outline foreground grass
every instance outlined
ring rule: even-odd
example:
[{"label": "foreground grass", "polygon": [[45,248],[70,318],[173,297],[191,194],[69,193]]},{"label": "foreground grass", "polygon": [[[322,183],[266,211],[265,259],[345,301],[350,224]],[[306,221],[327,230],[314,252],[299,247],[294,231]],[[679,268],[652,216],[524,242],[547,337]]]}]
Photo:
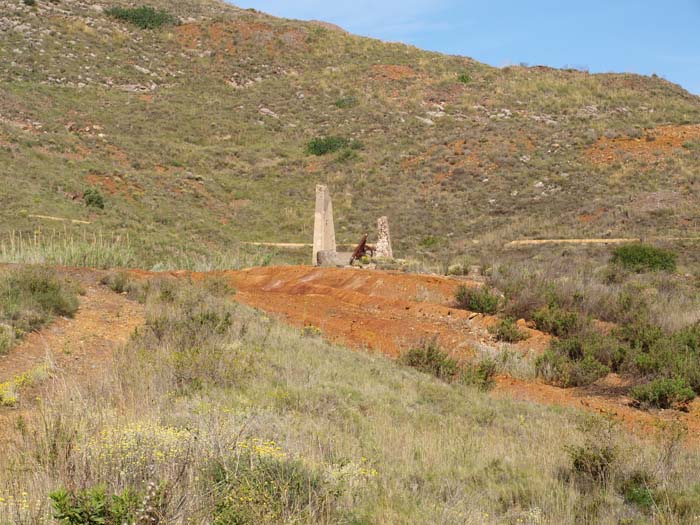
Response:
[{"label": "foreground grass", "polygon": [[459,383],[449,384],[376,355],[352,352],[282,325],[231,301],[221,281],[201,288],[165,281],[145,286],[148,322],[116,356],[114,366],[91,385],[57,381],[34,415],[17,419],[14,435],[3,450],[0,472],[0,523],[49,523],[53,513],[67,523],[355,523],[405,524],[521,523],[687,523],[700,513],[699,487],[696,477],[700,454],[679,448],[680,431],[665,431],[666,441],[642,443],[616,429],[612,423],[573,412],[493,399],[477,389]]}]

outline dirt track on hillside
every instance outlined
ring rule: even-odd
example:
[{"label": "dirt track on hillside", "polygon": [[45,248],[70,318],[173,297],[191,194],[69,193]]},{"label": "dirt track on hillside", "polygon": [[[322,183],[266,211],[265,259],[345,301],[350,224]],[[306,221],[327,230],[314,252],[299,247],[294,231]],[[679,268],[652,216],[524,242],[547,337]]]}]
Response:
[{"label": "dirt track on hillside", "polygon": [[[394,357],[404,350],[426,338],[436,337],[441,347],[459,358],[469,358],[478,346],[515,350],[534,357],[547,348],[550,337],[529,328],[530,338],[515,345],[502,345],[493,340],[487,329],[498,319],[457,309],[453,305],[454,292],[459,285],[478,286],[475,282],[444,277],[375,271],[302,267],[268,267],[225,273],[237,290],[237,300],[278,316],[293,325],[318,327],[327,339],[355,348],[379,351]],[[616,375],[612,374],[590,387],[565,389],[536,382],[530,382],[507,377],[498,377],[494,395],[545,404],[577,408],[612,417],[631,430],[647,435],[655,434],[669,421],[679,421],[687,427],[689,440],[700,443],[700,400],[693,401],[687,413],[670,410],[643,411],[633,407],[628,396],[629,384]]]},{"label": "dirt track on hillside", "polygon": [[[468,357],[473,354],[474,347],[491,339],[486,328],[496,322],[498,318],[468,312],[454,307],[453,294],[459,285],[478,286],[475,282],[434,276],[348,269],[297,267],[270,267],[226,273],[237,290],[237,298],[246,304],[280,315],[293,325],[316,327],[329,339],[357,348],[367,348],[396,357],[400,352],[427,339],[437,338],[440,345],[458,357]],[[528,330],[532,334],[526,345],[522,343],[513,347],[524,349],[544,349],[549,337],[534,330]]]},{"label": "dirt track on hillside", "polygon": [[[357,349],[381,352],[393,357],[426,339],[436,338],[441,347],[460,359],[469,359],[477,349],[489,348],[498,352],[506,348],[534,357],[546,348],[550,338],[546,334],[527,328],[532,337],[515,345],[505,345],[495,342],[487,330],[498,319],[454,308],[453,294],[459,285],[478,286],[476,282],[444,277],[351,269],[316,268],[287,266],[258,268],[240,271],[204,273],[174,272],[162,274],[133,270],[133,275],[146,279],[161,276],[202,279],[212,276],[226,277],[237,290],[236,300],[262,310],[298,327],[311,326],[319,329],[326,339]],[[144,308],[98,284],[101,271],[62,269],[67,276],[80,282],[86,291],[75,319],[60,319],[39,333],[31,334],[7,356],[0,360],[0,381],[10,379],[45,362],[47,354],[56,365],[56,373],[86,380],[110,365],[112,352],[144,321]],[[700,400],[691,404],[687,413],[675,411],[642,411],[632,407],[627,394],[629,387],[621,378],[612,375],[590,387],[567,389],[505,377],[498,377],[494,395],[544,404],[578,408],[613,417],[630,429],[648,436],[658,430],[663,423],[676,420],[688,427],[690,441],[700,444]],[[17,409],[1,409],[0,420],[17,413]]]}]

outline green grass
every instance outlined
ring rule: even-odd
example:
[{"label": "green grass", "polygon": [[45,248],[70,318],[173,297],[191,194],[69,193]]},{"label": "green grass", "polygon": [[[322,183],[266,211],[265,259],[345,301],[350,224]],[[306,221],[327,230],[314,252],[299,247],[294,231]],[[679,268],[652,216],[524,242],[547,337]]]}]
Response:
[{"label": "green grass", "polygon": [[[447,383],[376,354],[358,353],[311,338],[225,298],[210,295],[205,288],[166,280],[151,283],[146,303],[147,322],[120,351],[98,387],[59,380],[52,388],[52,398],[35,417],[30,410],[16,429],[16,446],[3,448],[0,464],[1,497],[19,502],[0,505],[0,520],[40,519],[56,512],[86,511],[100,519],[124,515],[136,520],[145,500],[150,513],[171,524],[212,520],[218,523],[346,523],[419,524],[475,522],[489,524],[535,520],[546,523],[618,523],[620,516],[644,518],[640,512],[651,512],[655,521],[683,523],[700,511],[693,486],[700,460],[697,451],[679,446],[679,433],[667,432],[664,441],[642,440],[595,416],[494,398],[463,382]],[[640,471],[657,505],[641,510]],[[657,469],[659,458],[667,458],[664,469]]]},{"label": "green grass", "polygon": [[611,258],[611,263],[618,265],[627,270],[636,272],[653,271],[675,271],[677,262],[677,255],[671,251],[647,245],[639,244],[629,244],[618,247],[614,250]]},{"label": "green grass", "polygon": [[156,29],[166,25],[170,25],[176,23],[177,19],[165,10],[159,10],[149,6],[141,6],[133,8],[112,7],[106,10],[106,14],[115,18],[132,24],[142,29]]},{"label": "green grass", "polygon": [[[700,123],[700,101],[661,79],[515,67],[496,69],[462,57],[446,56],[362,38],[304,23],[276,19],[209,0],[180,3],[156,0],[147,4],[182,20],[196,19],[195,25],[166,25],[146,31],[103,13],[82,11],[79,6],[41,2],[47,16],[28,17],[28,8],[7,13],[12,23],[27,25],[28,38],[42,36],[44,53],[11,54],[24,41],[13,32],[2,32],[0,79],[4,88],[0,111],[0,182],[7,192],[0,214],[4,236],[14,230],[29,234],[53,224],[34,215],[87,221],[86,234],[129,236],[134,249],[159,261],[176,252],[223,253],[241,241],[309,242],[312,234],[314,186],[327,182],[333,195],[338,241],[352,243],[366,231],[372,236],[377,216],[389,215],[397,256],[423,259],[434,267],[463,256],[479,258],[513,238],[693,235],[698,170],[697,149],[682,148],[647,166],[635,157],[611,166],[592,164],[586,151],[594,137],[666,124]],[[314,138],[338,137],[364,146],[361,153],[343,148],[327,155],[309,155],[307,145]],[[104,196],[105,208],[88,207],[75,197],[90,187]],[[411,67],[416,76],[393,80],[391,66]],[[116,0],[109,6],[130,12],[140,6]],[[280,119],[260,115],[260,108],[272,109]],[[433,119],[433,127],[420,122],[416,117]],[[40,133],[24,128],[40,124]],[[420,245],[428,237],[439,241]],[[433,105],[444,101],[443,111]]]},{"label": "green grass", "polygon": [[356,141],[341,137],[331,137],[320,137],[312,139],[307,145],[307,152],[312,155],[321,156],[344,150],[351,150],[362,149],[362,144]]}]

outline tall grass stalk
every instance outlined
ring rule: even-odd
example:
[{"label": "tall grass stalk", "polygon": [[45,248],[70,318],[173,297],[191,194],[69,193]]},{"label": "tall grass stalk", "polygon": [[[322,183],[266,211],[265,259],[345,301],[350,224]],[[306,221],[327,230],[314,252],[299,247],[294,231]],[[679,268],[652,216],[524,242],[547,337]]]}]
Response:
[{"label": "tall grass stalk", "polygon": [[130,244],[129,238],[115,235],[105,236],[102,232],[89,234],[85,232],[81,235],[72,234],[67,231],[53,230],[46,232],[40,229],[31,234],[12,231],[8,239],[0,241],[0,263],[35,264],[41,264],[98,268],[132,267],[137,258]]}]

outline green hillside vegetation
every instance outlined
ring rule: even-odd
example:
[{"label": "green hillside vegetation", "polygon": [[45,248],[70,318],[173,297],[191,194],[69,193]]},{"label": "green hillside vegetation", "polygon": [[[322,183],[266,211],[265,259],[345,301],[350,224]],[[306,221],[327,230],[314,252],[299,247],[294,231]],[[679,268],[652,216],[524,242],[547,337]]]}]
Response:
[{"label": "green hillside vegetation", "polygon": [[[686,234],[696,222],[700,149],[691,146],[699,139],[700,99],[661,78],[520,66],[494,68],[466,58],[426,52],[409,46],[357,37],[322,23],[283,20],[211,0],[191,2],[154,1],[139,5],[116,0],[103,7],[74,0],[24,2],[1,0],[0,23],[0,216],[4,234],[66,228],[77,235],[105,233],[128,238],[141,263],[150,266],[168,259],[227,253],[240,241],[310,242],[314,184],[327,183],[332,190],[339,242],[353,242],[382,215],[389,215],[398,254],[432,258],[474,249],[472,239],[482,240],[481,249],[520,237],[636,236]],[[32,215],[84,220],[92,224],[55,223]],[[667,128],[679,134],[678,140],[654,139]],[[635,149],[658,145],[663,154],[638,154]]]},{"label": "green hillside vegetation", "polygon": [[[639,440],[603,417],[494,398],[468,382],[434,378],[429,366],[424,373],[376,354],[355,352],[323,342],[321,336],[291,328],[231,301],[227,288],[163,280],[142,284],[127,279],[123,284],[146,302],[147,320],[95,383],[55,380],[49,397],[38,410],[19,417],[0,469],[0,522],[41,523],[53,515],[64,524],[179,523],[253,524],[304,523],[404,524],[599,523],[689,523],[700,511],[697,450],[682,448],[683,430],[670,425],[660,430],[664,438]],[[428,349],[431,357],[421,363],[441,361],[437,351]],[[105,282],[124,279],[117,273]]]}]

